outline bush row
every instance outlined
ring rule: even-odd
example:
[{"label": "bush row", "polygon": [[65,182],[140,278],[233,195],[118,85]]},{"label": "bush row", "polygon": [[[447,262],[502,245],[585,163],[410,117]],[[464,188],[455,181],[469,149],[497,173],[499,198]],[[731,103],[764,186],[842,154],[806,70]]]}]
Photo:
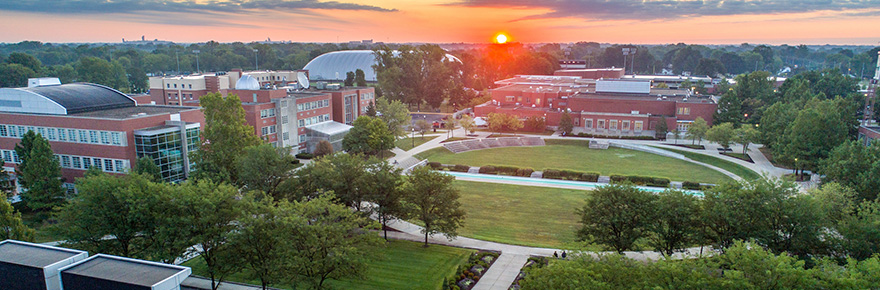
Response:
[{"label": "bush row", "polygon": [[480,167],[479,173],[490,174],[496,174],[513,176],[530,177],[534,170],[530,168],[521,168],[510,166],[488,165]]},{"label": "bush row", "polygon": [[301,159],[310,159],[314,158],[314,155],[310,153],[299,153],[295,155],[296,158]]},{"label": "bush row", "polygon": [[447,166],[442,164],[438,162],[428,162],[427,165],[428,166],[435,170],[451,171],[462,172],[467,172],[470,168],[470,166],[456,164],[458,165],[449,165]]},{"label": "bush row", "polygon": [[652,136],[624,136],[604,135],[600,135],[585,133],[581,132],[576,134],[569,135],[569,136],[576,137],[596,138],[615,139],[638,140],[659,140]]},{"label": "bush row", "polygon": [[634,184],[643,186],[664,187],[669,187],[670,183],[670,180],[666,178],[661,178],[645,176],[638,176],[632,175],[628,176],[618,175],[610,175],[611,183],[619,183],[628,181]]},{"label": "bush row", "polygon": [[582,172],[567,170],[545,169],[543,172],[543,178],[551,179],[574,180],[578,181],[597,182],[600,174],[595,172]]}]

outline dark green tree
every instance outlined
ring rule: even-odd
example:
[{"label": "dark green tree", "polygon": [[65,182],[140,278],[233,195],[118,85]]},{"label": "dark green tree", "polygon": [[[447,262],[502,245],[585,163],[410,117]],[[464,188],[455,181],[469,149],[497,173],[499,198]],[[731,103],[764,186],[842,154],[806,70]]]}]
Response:
[{"label": "dark green tree", "polygon": [[365,74],[363,70],[359,69],[358,68],[355,72],[354,83],[359,87],[366,87],[367,83],[365,78]]},{"label": "dark green tree", "polygon": [[402,169],[398,168],[387,162],[374,162],[367,165],[365,178],[368,182],[365,183],[369,194],[368,198],[374,205],[371,210],[378,216],[378,220],[383,227],[383,232],[387,241],[387,222],[395,218],[402,219],[407,218],[408,212],[403,200],[406,193],[405,182],[402,174],[401,176]]},{"label": "dark green tree", "polygon": [[5,62],[11,64],[18,64],[30,69],[39,74],[42,70],[42,63],[38,59],[31,55],[25,53],[19,52],[13,52],[7,57]]},{"label": "dark green tree", "polygon": [[367,107],[366,111],[366,115],[372,117],[377,117],[377,112],[375,102],[370,102]]},{"label": "dark green tree", "polygon": [[861,141],[851,141],[844,143],[833,149],[828,158],[821,160],[819,164],[819,172],[825,176],[822,182],[835,182],[847,187],[854,189],[858,194],[859,199],[868,201],[876,199],[880,193],[880,179],[876,178],[880,172],[880,142],[875,142],[865,147]]},{"label": "dark green tree", "polygon": [[612,184],[597,188],[588,196],[585,206],[577,212],[581,218],[582,227],[577,234],[581,240],[599,243],[619,253],[633,248],[634,243],[639,239],[646,236],[649,224],[655,211],[653,208],[655,196],[650,193],[641,190],[630,184]]},{"label": "dark green tree", "polygon": [[30,69],[22,65],[18,64],[12,64],[0,63],[0,77],[0,87],[26,87],[28,79],[32,78],[37,76],[37,73]]},{"label": "dark green tree", "polygon": [[344,80],[344,84],[347,88],[348,87],[354,86],[355,73],[350,71],[346,73],[346,77]]},{"label": "dark green tree", "polygon": [[237,164],[236,159],[244,155],[244,148],[259,145],[263,143],[255,134],[254,128],[246,123],[244,110],[238,97],[231,93],[225,98],[218,93],[211,93],[200,98],[200,105],[202,106],[206,122],[202,143],[198,151],[193,155],[196,162],[196,172],[192,175],[197,179],[210,179],[216,182],[224,181],[238,183],[237,171],[235,167]]},{"label": "dark green tree", "polygon": [[854,214],[846,216],[840,222],[837,229],[844,238],[844,246],[847,256],[861,260],[874,256],[875,258],[880,249],[880,230],[877,226],[880,221],[880,202],[874,201],[864,201],[855,210]]},{"label": "dark green tree", "polygon": [[30,131],[23,136],[21,143],[16,145],[16,153],[20,152],[25,155],[19,155],[21,162],[16,171],[20,185],[26,190],[20,193],[23,202],[30,208],[34,210],[48,210],[64,203],[65,191],[62,187],[60,164],[56,159],[48,141],[40,135]]},{"label": "dark green tree", "polygon": [[424,226],[423,231],[425,235],[424,246],[428,247],[428,237],[433,234],[441,233],[450,239],[457,236],[457,230],[464,224],[465,213],[461,208],[461,204],[459,200],[460,193],[452,184],[454,177],[426,167],[418,167],[409,173],[407,177],[408,185],[404,198],[405,202],[411,206],[411,217],[422,222]]},{"label": "dark green tree", "polygon": [[660,120],[658,122],[655,127],[655,137],[658,138],[665,140],[668,132],[668,125],[665,116],[661,116]]},{"label": "dark green tree", "polygon": [[4,240],[11,239],[30,242],[34,242],[35,231],[23,224],[20,212],[16,211],[12,205],[5,199],[0,199],[0,240]]},{"label": "dark green tree", "polygon": [[236,167],[239,180],[238,186],[247,191],[258,191],[270,196],[274,199],[281,199],[284,195],[284,183],[294,175],[293,170],[299,165],[295,157],[291,155],[289,148],[277,148],[269,144],[263,144],[245,148],[242,156],[238,158]]},{"label": "dark green tree", "polygon": [[150,178],[156,182],[161,182],[163,179],[160,168],[158,167],[150,157],[145,156],[145,157],[138,158],[134,170],[135,173],[141,174],[146,176]]},{"label": "dark green tree", "polygon": [[707,140],[717,143],[724,148],[728,148],[735,137],[735,130],[733,124],[729,123],[722,123],[711,127],[706,133]]},{"label": "dark green tree", "polygon": [[412,121],[411,116],[405,104],[400,101],[396,100],[389,101],[387,98],[381,97],[376,99],[375,103],[378,117],[387,124],[389,130],[394,137],[404,137],[408,132],[404,131],[404,126],[409,126]]},{"label": "dark green tree", "polygon": [[348,134],[344,138],[342,144],[343,150],[355,154],[376,155],[385,150],[389,150],[394,148],[394,137],[388,129],[388,125],[380,119],[366,116],[360,116],[353,122],[352,127]]},{"label": "dark green tree", "polygon": [[650,239],[652,247],[656,250],[663,253],[668,256],[690,245],[700,242],[700,235],[701,227],[700,218],[701,214],[700,202],[698,198],[692,194],[677,190],[670,189],[659,193],[652,207],[653,215],[646,227],[651,234]]},{"label": "dark green tree", "polygon": [[560,118],[559,125],[559,130],[563,132],[566,135],[570,135],[573,129],[573,121],[571,115],[566,111],[565,110]]}]

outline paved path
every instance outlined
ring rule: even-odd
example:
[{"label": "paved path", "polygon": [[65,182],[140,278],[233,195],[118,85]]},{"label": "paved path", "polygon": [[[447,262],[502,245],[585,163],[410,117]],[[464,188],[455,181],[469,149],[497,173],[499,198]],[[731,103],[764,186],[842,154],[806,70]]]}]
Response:
[{"label": "paved path", "polygon": [[508,253],[502,253],[486,273],[482,277],[474,287],[473,290],[482,290],[505,289],[509,288],[519,274],[521,269],[526,263],[529,257],[528,255]]}]

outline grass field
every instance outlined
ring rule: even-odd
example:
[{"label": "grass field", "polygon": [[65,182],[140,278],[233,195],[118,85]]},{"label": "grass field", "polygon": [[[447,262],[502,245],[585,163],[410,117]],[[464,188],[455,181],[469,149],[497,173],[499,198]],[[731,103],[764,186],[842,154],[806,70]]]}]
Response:
[{"label": "grass field", "polygon": [[731,178],[721,173],[696,164],[681,160],[649,153],[612,147],[606,150],[591,150],[586,146],[587,140],[557,140],[551,139],[546,141],[548,145],[539,147],[514,147],[498,148],[472,151],[455,154],[444,148],[437,148],[418,154],[418,158],[445,164],[460,164],[472,166],[495,165],[502,165],[533,168],[535,170],[543,170],[548,168],[598,172],[603,175],[621,174],[626,175],[638,175],[668,178],[673,181],[690,181],[706,183],[719,183],[732,180]]},{"label": "grass field", "polygon": [[[453,274],[459,265],[465,262],[473,250],[434,245],[424,249],[420,243],[405,241],[390,240],[385,247],[377,250],[384,258],[370,262],[370,269],[365,280],[331,280],[330,285],[335,289],[416,289],[433,290],[440,289],[440,285],[444,279]],[[207,276],[203,259],[197,257],[183,264],[185,266],[191,267],[194,275]],[[237,282],[259,285],[259,280],[250,280],[244,271],[231,276],[229,280]],[[276,288],[291,289],[288,285],[272,285]]]},{"label": "grass field", "polygon": [[661,147],[654,147],[656,148],[681,154],[693,160],[715,166],[721,168],[737,175],[744,179],[751,180],[761,178],[760,174],[743,166],[730,161],[707,155],[680,150],[672,149]]},{"label": "grass field", "polygon": [[[419,137],[411,138],[409,137],[395,141],[395,146],[405,151],[411,150],[411,149],[427,142],[435,138],[438,138],[438,136],[426,136],[424,137]],[[416,144],[413,146],[413,142]]]},{"label": "grass field", "polygon": [[584,205],[588,191],[475,182],[456,181],[455,185],[461,192],[460,200],[467,215],[464,227],[458,231],[460,235],[484,240],[512,244],[542,247],[559,247],[573,243],[580,225],[576,210]]}]

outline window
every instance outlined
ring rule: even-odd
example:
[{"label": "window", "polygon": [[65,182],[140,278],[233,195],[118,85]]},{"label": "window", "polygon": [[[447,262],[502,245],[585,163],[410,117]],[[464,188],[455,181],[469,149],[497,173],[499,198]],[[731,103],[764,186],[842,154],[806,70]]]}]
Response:
[{"label": "window", "polygon": [[677,115],[689,115],[690,113],[690,108],[688,107],[680,107],[679,106]]},{"label": "window", "polygon": [[191,89],[192,89],[192,85],[190,84],[188,84],[188,88]]},{"label": "window", "polygon": [[[68,130],[71,143],[72,142],[77,142],[77,130],[73,129],[70,129]],[[86,133],[83,131],[82,130],[79,134],[80,137],[79,142],[85,142],[86,138],[85,139]]]},{"label": "window", "polygon": [[622,121],[622,130],[624,131],[628,131],[630,128],[630,121],[626,120]]},{"label": "window", "polygon": [[114,171],[113,168],[113,160],[108,159],[104,159],[104,170],[107,171]]},{"label": "window", "polygon": [[90,136],[89,142],[97,144],[98,143],[99,143],[98,135],[98,131],[92,130],[90,130],[89,133],[89,138]]},{"label": "window", "polygon": [[297,104],[297,111],[303,111],[304,109],[304,108],[303,104]]},{"label": "window", "polygon": [[312,103],[310,102],[306,103],[305,104],[305,110],[310,110],[312,109],[311,105],[312,107]]},{"label": "window", "polygon": [[67,134],[66,129],[59,128],[57,129],[58,135],[58,140],[61,141],[66,141],[67,139]]},{"label": "window", "polygon": [[61,158],[61,166],[65,168],[69,168],[71,167],[71,163],[70,156],[64,155],[62,155]]},{"label": "window", "polygon": [[73,168],[79,169],[82,167],[81,158],[82,157],[74,156],[72,158],[72,162]]},{"label": "window", "polygon": [[23,137],[27,132],[28,130],[23,126],[18,126],[18,132],[19,137]]},{"label": "window", "polygon": [[84,130],[79,130],[79,142],[84,143],[88,143],[88,131]]},{"label": "window", "polygon": [[506,96],[505,99],[506,102],[514,102],[515,100],[515,96]]},{"label": "window", "polygon": [[28,126],[27,129],[28,130],[24,133],[27,133],[29,131],[35,131],[35,127],[31,126]]},{"label": "window", "polygon": [[268,128],[270,127],[263,127],[261,128],[262,134],[263,135],[267,135],[268,133]]},{"label": "window", "polygon": [[121,133],[117,132],[113,132],[112,134],[111,132],[112,138],[112,144],[115,145],[121,145]]},{"label": "window", "polygon": [[261,118],[275,117],[275,110],[273,109],[263,109],[265,110],[261,110],[260,113]]},{"label": "window", "polygon": [[110,139],[110,133],[108,132],[102,131],[101,133],[100,131],[101,143],[104,144],[111,144]]},{"label": "window", "polygon": [[3,158],[5,162],[7,162],[12,163],[13,161],[11,150],[4,150],[2,151],[3,155]]},{"label": "window", "polygon": [[690,124],[690,122],[678,122],[677,125],[677,129],[681,132],[687,132]]},{"label": "window", "polygon": [[303,143],[306,142],[306,135],[299,135],[299,143]]},{"label": "window", "polygon": [[323,100],[324,107],[328,107],[329,105],[329,99],[324,99],[326,100]]},{"label": "window", "polygon": [[586,119],[584,120],[585,128],[592,129],[593,127],[593,120],[591,119]]},{"label": "window", "polygon": [[170,84],[166,84],[166,88],[170,88],[171,85]]},{"label": "window", "polygon": [[47,139],[54,141],[56,140],[56,129],[54,128],[48,128],[47,131]]},{"label": "window", "polygon": [[98,168],[99,169],[103,170],[102,163],[102,159],[98,158],[93,158],[93,163],[94,167]]},{"label": "window", "polygon": [[9,136],[12,137],[17,137],[19,136],[17,130],[17,126],[11,125],[8,126],[9,132]]},{"label": "window", "polygon": [[288,116],[283,116],[282,119],[282,123],[284,124],[288,124],[289,120]]},{"label": "window", "polygon": [[177,84],[172,85],[175,87],[173,88],[177,88]]},{"label": "window", "polygon": [[641,132],[643,129],[643,122],[641,121],[635,121],[634,124],[634,130],[637,132]]},{"label": "window", "polygon": [[283,140],[289,140],[289,132],[285,132],[281,135],[283,136]]},{"label": "window", "polygon": [[605,129],[606,125],[606,120],[598,120],[598,127],[596,128],[601,129]]},{"label": "window", "polygon": [[42,136],[47,136],[45,128],[41,127],[37,127],[37,133],[41,135]]},{"label": "window", "polygon": [[88,157],[83,157],[83,169],[88,169],[90,168],[92,163],[92,159]]},{"label": "window", "polygon": [[618,120],[610,120],[609,127],[610,130],[617,130],[617,128]]},{"label": "window", "polygon": [[298,126],[301,127],[305,126],[305,121],[303,119],[299,119],[301,120],[298,120]]},{"label": "window", "polygon": [[117,172],[124,172],[124,168],[125,169],[123,165],[123,161],[121,160],[115,160],[115,168]]},{"label": "window", "polygon": [[0,125],[0,136],[5,137],[9,136],[8,135],[7,129],[6,125]]}]

